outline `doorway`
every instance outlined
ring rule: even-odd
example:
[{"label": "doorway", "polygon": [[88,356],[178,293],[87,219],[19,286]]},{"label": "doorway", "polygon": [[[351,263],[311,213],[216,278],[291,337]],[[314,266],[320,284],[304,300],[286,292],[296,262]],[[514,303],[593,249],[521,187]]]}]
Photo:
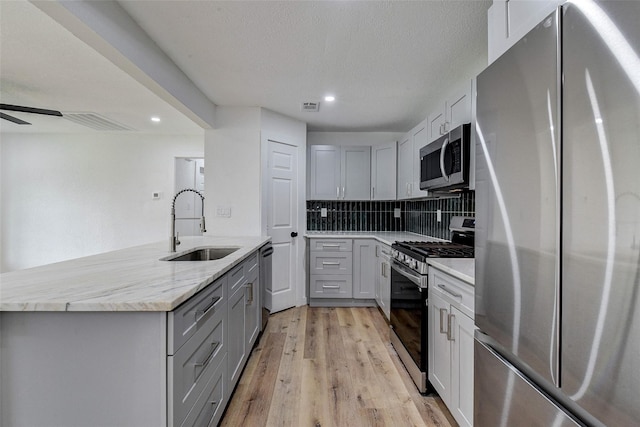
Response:
[{"label": "doorway", "polygon": [[[198,236],[202,235],[200,228],[202,205],[202,201],[199,196],[192,192],[182,193],[175,203],[176,223],[176,231],[182,236]],[[174,195],[179,191],[186,188],[195,189],[204,195],[204,158],[186,157],[177,157],[175,160],[175,178]]]}]

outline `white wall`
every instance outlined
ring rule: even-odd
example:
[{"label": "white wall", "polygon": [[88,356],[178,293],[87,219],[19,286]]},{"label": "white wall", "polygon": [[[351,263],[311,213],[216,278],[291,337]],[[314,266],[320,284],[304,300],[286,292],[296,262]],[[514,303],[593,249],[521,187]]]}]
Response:
[{"label": "white wall", "polygon": [[346,145],[350,146],[363,145],[370,145],[370,146],[383,144],[398,140],[404,133],[398,132],[308,132],[307,137],[307,145]]},{"label": "white wall", "polygon": [[[169,238],[170,205],[173,197],[175,157],[203,156],[203,137],[199,135],[179,136],[136,134],[2,134],[0,145],[1,173],[1,205],[0,209],[1,237],[1,270],[5,272],[103,252]],[[154,190],[163,193],[160,200],[152,200]]]},{"label": "white wall", "polygon": [[[207,222],[207,234],[222,236],[254,236],[264,234],[261,203],[261,181],[262,169],[261,146],[261,134],[268,134],[301,140],[303,145],[306,138],[306,124],[266,109],[255,107],[222,107],[218,106],[216,110],[217,129],[205,130],[205,214]],[[217,208],[231,208],[231,218],[217,216]]]},{"label": "white wall", "polygon": [[[260,159],[260,107],[218,107],[216,111],[217,129],[205,130],[205,215],[207,222],[207,235],[226,236],[256,236],[261,234],[260,219],[260,176],[261,170]],[[231,208],[231,218],[216,216],[217,207]]]}]

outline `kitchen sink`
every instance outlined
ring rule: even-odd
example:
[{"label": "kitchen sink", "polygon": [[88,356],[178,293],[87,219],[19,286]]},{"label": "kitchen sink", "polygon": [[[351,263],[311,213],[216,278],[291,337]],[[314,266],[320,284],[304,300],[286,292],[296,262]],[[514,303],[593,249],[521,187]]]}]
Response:
[{"label": "kitchen sink", "polygon": [[238,247],[206,247],[202,248],[197,248],[180,255],[174,255],[160,259],[166,261],[206,261],[217,260],[225,257],[238,250]]}]

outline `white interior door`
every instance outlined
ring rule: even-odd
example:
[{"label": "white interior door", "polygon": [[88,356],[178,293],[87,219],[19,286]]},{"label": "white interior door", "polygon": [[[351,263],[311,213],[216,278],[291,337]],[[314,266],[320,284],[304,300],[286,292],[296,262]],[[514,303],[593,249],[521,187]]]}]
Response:
[{"label": "white interior door", "polygon": [[299,264],[299,252],[298,248],[302,243],[302,237],[297,237],[298,230],[298,197],[299,193],[298,170],[298,147],[268,138],[267,185],[267,198],[266,202],[267,220],[267,232],[271,236],[274,251],[273,256],[273,273],[271,289],[267,289],[265,297],[265,305],[272,313],[296,306],[296,287]]}]

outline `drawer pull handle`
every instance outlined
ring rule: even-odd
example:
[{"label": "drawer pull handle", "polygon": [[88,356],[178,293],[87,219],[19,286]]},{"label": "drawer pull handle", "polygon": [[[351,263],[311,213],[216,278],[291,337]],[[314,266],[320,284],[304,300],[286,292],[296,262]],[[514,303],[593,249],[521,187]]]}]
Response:
[{"label": "drawer pull handle", "polygon": [[205,307],[206,308],[196,310],[195,313],[196,322],[197,322],[201,319],[206,315],[207,315],[210,310],[213,309],[216,304],[221,298],[222,297],[216,296],[215,297],[211,297],[211,301],[210,304]]},{"label": "drawer pull handle", "polygon": [[440,323],[439,327],[440,333],[447,334],[447,338],[448,336],[448,331],[444,329],[444,321],[443,319],[444,317],[447,313],[447,309],[443,308],[441,308],[439,309],[440,317]]},{"label": "drawer pull handle", "polygon": [[323,243],[322,245],[323,249],[325,247],[329,247],[333,248],[336,247],[340,247],[340,244],[327,244]]},{"label": "drawer pull handle", "polygon": [[447,339],[450,341],[455,341],[453,331],[452,324],[455,319],[455,315],[453,314],[449,314],[448,316],[447,325],[448,329],[447,334]]},{"label": "drawer pull handle", "polygon": [[206,367],[212,358],[218,347],[220,343],[218,342],[212,342],[211,344],[212,348],[208,355],[207,356],[204,361],[200,362],[194,362],[194,368],[202,368]]},{"label": "drawer pull handle", "polygon": [[322,288],[325,289],[338,289],[341,287],[338,285],[323,285]]},{"label": "drawer pull handle", "polygon": [[216,401],[211,401],[209,402],[211,405],[215,405],[213,406],[217,405],[218,402]]},{"label": "drawer pull handle", "polygon": [[339,262],[335,262],[323,261],[322,264],[324,266],[328,265],[337,266],[341,264]]},{"label": "drawer pull handle", "polygon": [[247,299],[246,305],[252,305],[254,300],[254,296],[253,283],[248,283],[244,286],[249,289],[249,295]]},{"label": "drawer pull handle", "polygon": [[438,287],[439,288],[453,296],[457,298],[462,298],[462,294],[456,293],[447,288],[445,285],[439,284]]}]

